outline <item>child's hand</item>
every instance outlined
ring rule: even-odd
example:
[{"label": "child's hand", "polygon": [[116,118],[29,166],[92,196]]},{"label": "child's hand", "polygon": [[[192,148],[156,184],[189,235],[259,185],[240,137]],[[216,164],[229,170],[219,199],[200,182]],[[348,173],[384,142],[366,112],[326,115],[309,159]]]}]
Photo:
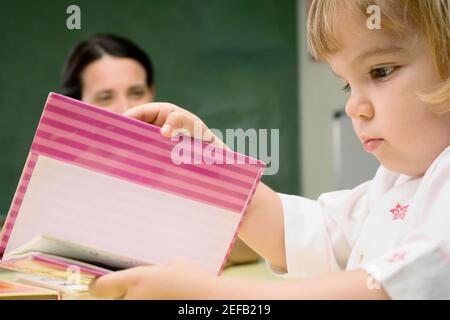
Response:
[{"label": "child's hand", "polygon": [[105,299],[154,299],[158,300],[163,299],[206,299],[210,297],[210,294],[216,283],[218,278],[200,267],[196,264],[189,261],[175,261],[163,265],[138,267],[113,273],[99,278],[91,282],[90,287],[90,293],[94,296]]},{"label": "child's hand", "polygon": [[213,134],[203,122],[202,120],[195,115],[175,105],[168,103],[150,103],[134,107],[125,112],[124,115],[161,127],[161,134],[164,136],[169,138],[181,133],[221,147],[226,147],[224,143]]}]

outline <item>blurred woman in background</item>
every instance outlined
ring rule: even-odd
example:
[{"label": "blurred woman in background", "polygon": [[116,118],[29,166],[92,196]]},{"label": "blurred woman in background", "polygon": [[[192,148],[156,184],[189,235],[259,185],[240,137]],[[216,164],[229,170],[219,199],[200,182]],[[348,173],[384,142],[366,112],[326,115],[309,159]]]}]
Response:
[{"label": "blurred woman in background", "polygon": [[150,58],[138,47],[129,40],[112,35],[96,35],[79,44],[70,55],[63,70],[62,83],[62,93],[67,96],[109,109],[115,112],[122,113],[134,106],[154,101],[154,71]]}]

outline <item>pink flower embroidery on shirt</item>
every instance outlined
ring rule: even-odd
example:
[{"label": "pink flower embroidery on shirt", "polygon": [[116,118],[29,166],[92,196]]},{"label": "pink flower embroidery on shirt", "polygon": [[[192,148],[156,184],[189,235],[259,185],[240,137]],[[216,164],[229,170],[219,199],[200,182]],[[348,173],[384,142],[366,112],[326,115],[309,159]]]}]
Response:
[{"label": "pink flower embroidery on shirt", "polygon": [[407,205],[403,206],[398,203],[397,204],[394,208],[390,209],[390,213],[391,212],[393,216],[393,220],[397,220],[399,219],[403,220],[405,218],[407,211],[409,205]]},{"label": "pink flower embroidery on shirt", "polygon": [[406,255],[406,252],[401,252],[403,253],[396,253],[392,255],[392,256],[387,259],[387,261],[391,262],[391,263],[404,260]]}]

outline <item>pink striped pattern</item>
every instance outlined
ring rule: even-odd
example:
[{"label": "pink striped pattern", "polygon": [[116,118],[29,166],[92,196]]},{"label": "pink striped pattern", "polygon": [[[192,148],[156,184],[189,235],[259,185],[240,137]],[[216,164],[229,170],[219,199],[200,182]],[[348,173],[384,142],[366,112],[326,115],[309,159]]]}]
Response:
[{"label": "pink striped pattern", "polygon": [[[183,142],[172,141],[161,136],[157,127],[51,92],[48,98],[17,190],[2,232],[0,247],[0,258],[4,251],[28,185],[37,157],[42,155],[142,185],[227,209],[238,214],[242,214],[254,193],[264,169],[264,164],[254,159],[226,150],[222,150],[226,164],[217,164],[202,151],[208,144],[184,138]],[[172,149],[179,143],[190,144],[193,151],[193,158],[208,160],[213,164],[176,164],[172,162],[171,155]]]},{"label": "pink striped pattern", "polygon": [[23,171],[21,176],[19,185],[16,191],[13,202],[11,206],[3,227],[2,231],[0,235],[1,238],[0,243],[0,259],[2,258],[10,235],[20,208],[26,189],[31,178],[31,175],[37,160],[38,155],[36,154],[30,153],[28,157]]}]

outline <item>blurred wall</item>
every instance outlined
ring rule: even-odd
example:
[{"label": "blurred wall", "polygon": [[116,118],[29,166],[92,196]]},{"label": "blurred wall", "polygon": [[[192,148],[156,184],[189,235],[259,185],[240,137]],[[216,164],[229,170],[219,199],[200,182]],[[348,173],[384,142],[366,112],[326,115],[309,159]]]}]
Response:
[{"label": "blurred wall", "polygon": [[344,85],[343,81],[333,75],[330,68],[326,63],[314,61],[308,51],[306,39],[307,5],[307,0],[298,0],[298,22],[299,62],[299,122],[300,138],[299,142],[300,154],[300,165],[302,194],[309,198],[315,198],[323,192],[335,190],[336,184],[334,170],[332,124],[333,126],[333,115],[335,111],[344,107],[346,101],[347,93],[341,90]]}]

